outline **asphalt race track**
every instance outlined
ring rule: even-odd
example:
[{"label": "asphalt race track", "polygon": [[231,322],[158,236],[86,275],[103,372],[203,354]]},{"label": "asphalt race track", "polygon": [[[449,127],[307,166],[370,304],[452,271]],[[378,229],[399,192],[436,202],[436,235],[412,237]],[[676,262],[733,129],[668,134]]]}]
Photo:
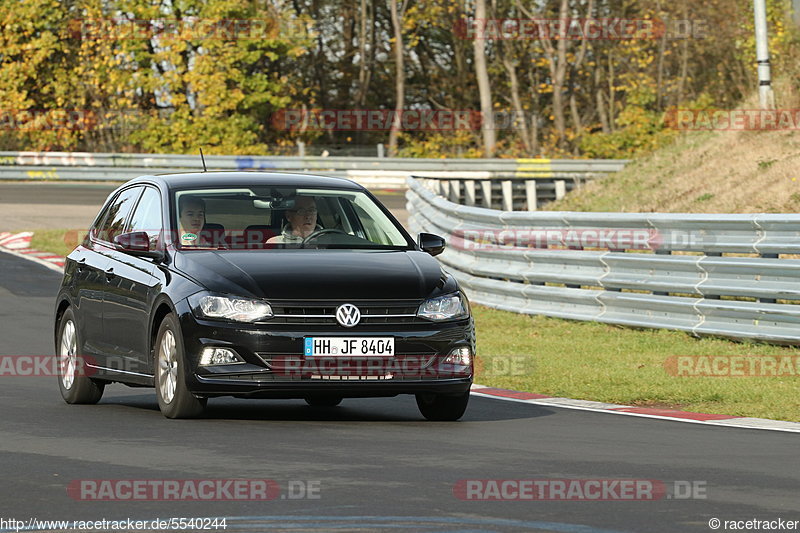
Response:
[{"label": "asphalt race track", "polygon": [[[336,408],[311,408],[302,401],[211,399],[205,419],[170,421],[160,415],[153,390],[111,385],[97,406],[68,406],[60,397],[55,377],[22,377],[0,372],[0,470],[3,482],[0,532],[15,529],[2,519],[84,520],[165,519],[176,517],[227,517],[228,531],[549,531],[573,533],[709,531],[708,520],[800,520],[800,475],[797,434],[707,426],[538,406],[474,397],[462,422],[426,423],[419,414],[413,398],[346,400]],[[61,276],[40,265],[0,252],[0,362],[14,355],[53,355],[52,304]],[[0,230],[46,227],[85,228],[115,184],[0,183]],[[281,491],[272,501],[83,501],[67,488],[83,480],[231,480],[273,479]],[[460,499],[463,480],[522,480],[655,480],[667,487],[671,496],[652,501],[482,501]],[[403,194],[378,195],[401,220],[406,219]],[[314,490],[312,499],[303,490]]]},{"label": "asphalt race track", "polygon": [[[708,519],[798,519],[798,436],[788,433],[705,426],[538,406],[474,397],[463,420],[455,423],[424,422],[412,398],[346,400],[336,408],[310,408],[301,401],[252,401],[212,398],[205,419],[172,421],[159,414],[153,390],[110,385],[100,405],[71,407],[61,400],[55,377],[1,376],[1,381],[0,469],[3,473],[2,517],[19,519],[108,520],[184,517],[229,517],[227,528],[236,531],[362,531],[385,530],[432,531],[553,531],[575,533],[709,531]],[[700,482],[705,499],[666,498],[652,501],[473,501],[456,498],[453,487],[462,479],[624,479],[661,480],[670,488],[675,481]],[[59,274],[6,253],[0,253],[0,325],[2,355],[44,355],[53,353],[51,311]],[[281,495],[270,501],[84,501],[68,493],[67,486],[83,480],[126,480],[270,479],[279,485]],[[303,491],[297,488],[310,487],[318,498],[293,499]]]}]

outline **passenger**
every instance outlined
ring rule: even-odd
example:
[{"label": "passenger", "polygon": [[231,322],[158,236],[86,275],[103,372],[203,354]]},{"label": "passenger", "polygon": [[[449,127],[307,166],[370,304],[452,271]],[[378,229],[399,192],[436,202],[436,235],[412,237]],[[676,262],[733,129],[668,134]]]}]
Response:
[{"label": "passenger", "polygon": [[205,203],[202,198],[194,196],[182,196],[179,201],[179,210],[180,244],[183,246],[197,246],[201,244],[201,232],[205,224]]},{"label": "passenger", "polygon": [[313,197],[307,196],[295,196],[294,207],[286,212],[287,223],[283,226],[281,235],[276,236],[269,239],[267,243],[300,244],[306,238],[314,232],[322,229],[317,223],[317,210],[316,203]]}]

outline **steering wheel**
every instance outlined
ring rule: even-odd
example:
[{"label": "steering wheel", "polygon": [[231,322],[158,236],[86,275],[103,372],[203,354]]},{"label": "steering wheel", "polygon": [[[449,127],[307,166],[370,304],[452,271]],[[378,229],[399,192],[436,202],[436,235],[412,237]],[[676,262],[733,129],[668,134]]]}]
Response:
[{"label": "steering wheel", "polygon": [[327,228],[325,229],[321,229],[313,232],[306,237],[301,243],[301,247],[304,247],[307,242],[318,237],[322,235],[334,233],[338,233],[346,235],[350,235],[348,233],[342,230],[335,228]]}]

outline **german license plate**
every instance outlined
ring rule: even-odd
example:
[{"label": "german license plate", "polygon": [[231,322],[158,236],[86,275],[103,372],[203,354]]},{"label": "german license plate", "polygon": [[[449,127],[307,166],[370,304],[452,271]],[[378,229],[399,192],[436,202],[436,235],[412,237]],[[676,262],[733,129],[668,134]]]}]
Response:
[{"label": "german license plate", "polygon": [[344,357],[363,356],[394,356],[394,337],[305,337],[304,342],[304,356],[340,356]]}]

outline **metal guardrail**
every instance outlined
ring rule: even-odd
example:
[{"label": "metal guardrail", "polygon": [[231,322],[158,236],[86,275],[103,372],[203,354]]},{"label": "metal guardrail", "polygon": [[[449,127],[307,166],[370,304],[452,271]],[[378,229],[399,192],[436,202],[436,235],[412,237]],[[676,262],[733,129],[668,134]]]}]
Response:
[{"label": "metal guardrail", "polygon": [[453,274],[475,303],[515,312],[640,327],[675,329],[693,333],[792,344],[800,342],[800,294],[800,260],[786,257],[800,253],[800,215],[628,214],[556,212],[523,213],[498,211],[452,203],[426,187],[424,180],[409,179],[407,197],[411,231],[437,233],[447,238],[448,246],[439,258],[447,270]]},{"label": "metal guardrail", "polygon": [[[208,170],[267,170],[317,173],[348,178],[371,188],[406,188],[406,179],[412,175],[438,180],[451,191],[460,190],[462,181],[465,185],[465,192],[479,182],[477,199],[483,203],[488,198],[491,207],[493,198],[503,198],[503,205],[507,204],[506,195],[513,206],[524,207],[522,197],[509,185],[513,182],[525,187],[541,190],[542,199],[553,199],[585,180],[622,169],[627,162],[623,160],[481,159],[437,159],[349,157],[237,156],[205,156]],[[140,175],[176,172],[201,171],[203,167],[199,155],[56,152],[0,152],[0,179],[18,179],[101,180],[126,181]],[[526,195],[527,205],[535,206]]]}]

